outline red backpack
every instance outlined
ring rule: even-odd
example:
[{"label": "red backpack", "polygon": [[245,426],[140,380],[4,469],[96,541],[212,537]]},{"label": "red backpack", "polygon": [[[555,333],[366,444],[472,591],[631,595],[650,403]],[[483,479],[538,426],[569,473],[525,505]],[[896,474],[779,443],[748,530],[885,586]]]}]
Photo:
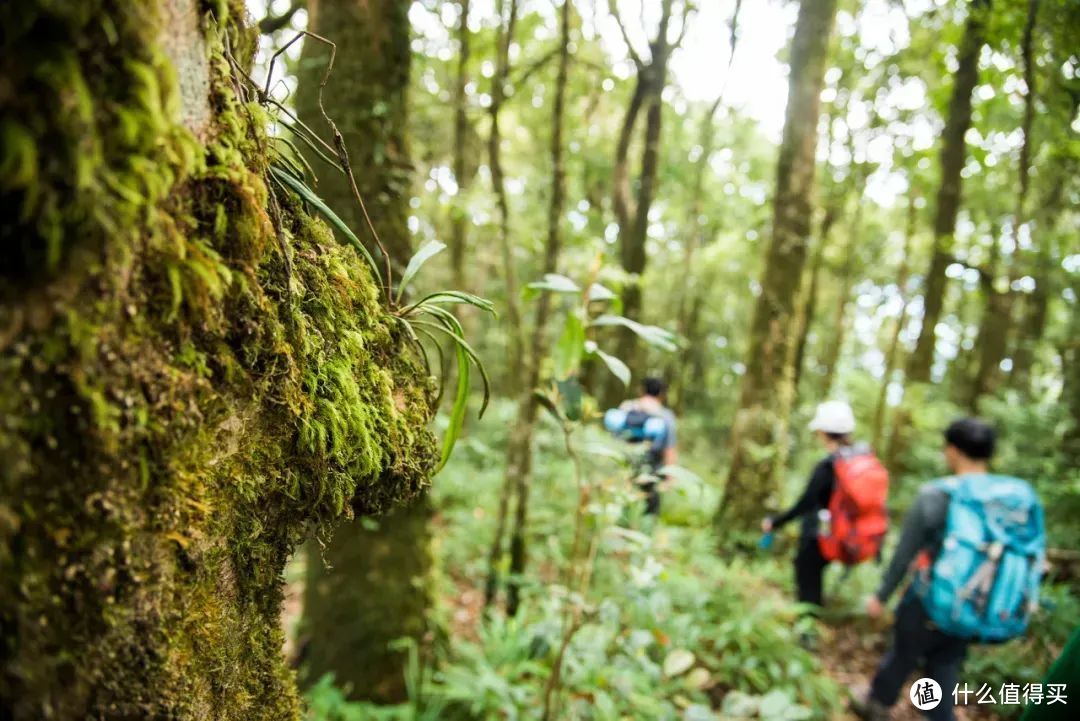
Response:
[{"label": "red backpack", "polygon": [[827,560],[852,565],[876,557],[888,528],[888,519],[886,505],[889,480],[887,470],[870,451],[865,449],[848,455],[841,453],[834,461],[836,483],[828,506],[831,524],[827,533],[823,530],[818,539],[822,556]]}]

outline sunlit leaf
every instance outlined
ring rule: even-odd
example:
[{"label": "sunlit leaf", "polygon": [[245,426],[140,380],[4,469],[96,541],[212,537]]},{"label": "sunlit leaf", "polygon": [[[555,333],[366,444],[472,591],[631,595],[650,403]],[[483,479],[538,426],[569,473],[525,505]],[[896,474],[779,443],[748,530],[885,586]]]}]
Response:
[{"label": "sunlit leaf", "polygon": [[554,371],[556,378],[563,379],[573,374],[579,367],[585,352],[585,331],[583,323],[578,315],[572,313],[567,316],[563,332],[553,350]]},{"label": "sunlit leaf", "polygon": [[629,368],[623,361],[616,357],[596,348],[590,352],[602,360],[605,365],[625,386],[629,385],[631,378],[631,372]]},{"label": "sunlit leaf", "polygon": [[658,326],[642,324],[622,316],[606,314],[593,319],[591,326],[621,326],[627,328],[651,345],[667,351],[677,351],[676,335]]},{"label": "sunlit leaf", "polygon": [[572,279],[562,275],[549,273],[545,275],[543,280],[534,282],[528,284],[527,288],[536,291],[547,291],[559,293],[579,293],[581,289]]},{"label": "sunlit leaf", "polygon": [[606,287],[597,283],[593,283],[588,288],[586,296],[589,301],[605,301],[617,299],[617,295],[612,291]]},{"label": "sunlit leaf", "polygon": [[416,275],[425,263],[447,247],[445,244],[437,240],[429,240],[420,247],[412,257],[403,273],[397,290],[398,298],[401,298],[407,286]]}]

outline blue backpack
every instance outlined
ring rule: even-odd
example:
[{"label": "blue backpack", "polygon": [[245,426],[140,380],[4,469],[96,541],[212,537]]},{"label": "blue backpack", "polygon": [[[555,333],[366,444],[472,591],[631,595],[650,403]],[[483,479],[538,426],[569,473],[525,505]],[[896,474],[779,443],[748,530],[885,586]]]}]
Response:
[{"label": "blue backpack", "polygon": [[667,436],[667,424],[663,418],[651,415],[642,410],[613,408],[606,411],[604,415],[604,426],[609,432],[623,440],[632,443],[638,443],[643,441],[662,442]]},{"label": "blue backpack", "polygon": [[930,619],[945,633],[986,643],[1002,642],[1023,634],[1039,602],[1039,585],[1044,571],[1046,542],[1042,506],[1031,486],[1025,481],[1007,476],[978,474],[947,478],[934,483],[950,496],[942,547],[936,558],[915,578],[914,589],[921,599]]}]

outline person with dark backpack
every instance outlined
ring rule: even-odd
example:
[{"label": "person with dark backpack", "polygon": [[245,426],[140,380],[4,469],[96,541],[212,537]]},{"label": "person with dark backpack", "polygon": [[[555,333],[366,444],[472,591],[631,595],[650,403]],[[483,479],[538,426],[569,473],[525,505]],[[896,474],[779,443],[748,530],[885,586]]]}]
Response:
[{"label": "person with dark backpack", "polygon": [[851,565],[876,557],[887,529],[886,499],[888,490],[888,474],[867,445],[854,443],[855,419],[850,405],[841,401],[827,401],[819,405],[809,426],[829,453],[814,468],[804,493],[793,506],[782,514],[764,519],[761,529],[768,535],[797,517],[801,519],[800,539],[794,562],[797,597],[800,602],[821,606],[823,599],[823,575],[828,563],[835,561]]},{"label": "person with dark backpack", "polygon": [[921,663],[927,677],[938,683],[934,698],[920,698],[925,717],[939,721],[952,721],[960,667],[970,642],[999,643],[1023,634],[1039,601],[1039,587],[1045,564],[1045,536],[1042,507],[1031,485],[1022,480],[988,472],[996,441],[994,429],[981,419],[967,418],[953,422],[945,431],[945,461],[954,475],[924,485],[906,515],[898,545],[876,593],[866,600],[867,615],[875,618],[912,567],[916,574],[896,610],[893,646],[879,665],[868,694],[853,694],[852,708],[862,720],[885,721],[909,677]]}]

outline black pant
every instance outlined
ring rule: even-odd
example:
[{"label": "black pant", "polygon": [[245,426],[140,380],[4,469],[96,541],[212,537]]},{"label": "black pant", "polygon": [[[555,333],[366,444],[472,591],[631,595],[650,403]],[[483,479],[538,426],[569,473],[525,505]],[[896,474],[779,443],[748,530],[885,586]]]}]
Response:
[{"label": "black pant", "polygon": [[645,515],[658,515],[660,508],[660,494],[658,488],[658,482],[655,481],[639,482],[638,487],[645,495]]},{"label": "black pant", "polygon": [[799,544],[799,548],[794,560],[795,577],[798,601],[821,606],[823,601],[823,579],[824,571],[828,563],[821,554],[816,537],[801,537]]},{"label": "black pant", "polygon": [[929,619],[920,600],[909,591],[898,607],[894,627],[894,640],[892,648],[879,665],[871,686],[871,697],[885,706],[892,706],[901,694],[908,691],[906,685],[913,671],[922,664],[926,675],[939,683],[942,689],[942,701],[936,708],[923,712],[926,717],[935,721],[953,721],[953,691],[958,681],[958,674],[967,649],[967,642],[962,639],[943,633]]}]

